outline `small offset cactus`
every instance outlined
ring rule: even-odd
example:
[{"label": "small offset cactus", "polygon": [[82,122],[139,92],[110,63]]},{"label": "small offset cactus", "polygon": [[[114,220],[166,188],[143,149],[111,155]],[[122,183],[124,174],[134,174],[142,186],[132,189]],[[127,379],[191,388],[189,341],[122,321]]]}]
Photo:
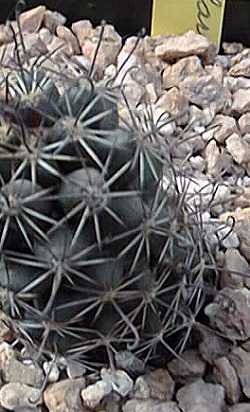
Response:
[{"label": "small offset cactus", "polygon": [[0,291],[1,305],[18,340],[37,352],[38,357],[49,357],[55,354],[74,359],[80,359],[89,369],[109,363],[112,367],[120,353],[129,353],[144,364],[161,364],[168,357],[182,351],[189,340],[196,318],[202,308],[206,283],[211,281],[212,260],[197,219],[190,219],[184,193],[162,188],[163,167],[167,166],[158,138],[160,130],[152,120],[150,127],[146,127],[135,117],[132,125],[119,123],[116,90],[112,85],[95,81],[91,73],[82,72],[77,77],[64,79],[63,86],[59,90],[56,79],[37,64],[20,63],[6,79],[6,96],[0,100],[0,234]]}]

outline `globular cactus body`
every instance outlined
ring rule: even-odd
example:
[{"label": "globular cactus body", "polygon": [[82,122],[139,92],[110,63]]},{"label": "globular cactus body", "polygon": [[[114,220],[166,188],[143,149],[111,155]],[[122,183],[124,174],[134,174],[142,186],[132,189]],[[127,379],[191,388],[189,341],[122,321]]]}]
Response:
[{"label": "globular cactus body", "polygon": [[83,73],[78,78],[65,80],[60,90],[47,72],[33,65],[30,71],[21,67],[8,78],[8,96],[0,100],[0,117],[10,125],[10,132],[1,137],[0,158],[1,185],[0,192],[0,250],[2,261],[0,268],[0,299],[10,323],[22,341],[27,341],[35,347],[39,356],[49,356],[54,350],[65,356],[87,357],[93,365],[110,362],[111,366],[120,351],[131,351],[149,363],[165,355],[174,354],[178,342],[186,342],[190,330],[189,315],[192,320],[199,306],[203,282],[199,261],[208,256],[199,227],[189,223],[185,203],[162,188],[163,167],[166,163],[157,140],[157,124],[145,130],[137,119],[130,125],[121,126],[118,116],[118,107],[115,88],[97,82]]}]

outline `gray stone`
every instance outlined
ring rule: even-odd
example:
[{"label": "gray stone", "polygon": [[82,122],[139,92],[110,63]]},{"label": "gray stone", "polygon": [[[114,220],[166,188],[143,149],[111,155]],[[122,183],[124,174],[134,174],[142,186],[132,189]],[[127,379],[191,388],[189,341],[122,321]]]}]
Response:
[{"label": "gray stone", "polygon": [[159,57],[166,61],[175,59],[194,55],[205,56],[208,54],[210,46],[209,41],[205,37],[198,34],[193,31],[189,31],[179,36],[168,36],[162,43],[155,48],[155,54]]},{"label": "gray stone", "polygon": [[76,36],[81,47],[83,45],[85,41],[93,35],[94,31],[93,27],[90,21],[88,20],[79,20],[81,21],[74,22],[72,25],[72,30],[73,32]]},{"label": "gray stone", "polygon": [[219,175],[221,172],[222,161],[221,160],[222,157],[221,150],[215,140],[211,140],[207,145],[204,151],[204,156],[206,163],[206,169],[207,175],[211,177],[215,177]]},{"label": "gray stone", "polygon": [[205,166],[205,161],[203,157],[199,155],[195,156],[191,156],[189,160],[190,163],[194,169],[200,171],[198,172],[203,172],[205,170],[206,164]]},{"label": "gray stone", "polygon": [[130,377],[125,371],[121,370],[117,370],[113,371],[110,369],[103,368],[101,371],[101,376],[103,381],[108,382],[106,383],[111,384],[113,390],[123,397],[127,396],[132,390],[134,385],[133,381]]},{"label": "gray stone", "polygon": [[44,22],[43,20],[44,25],[50,32],[54,34],[56,30],[57,26],[65,24],[67,19],[65,16],[60,13],[56,11],[46,10],[44,16]]},{"label": "gray stone", "polygon": [[241,76],[246,77],[250,77],[250,58],[245,58],[247,59],[244,59],[238,63],[232,66],[228,73],[229,73],[229,75],[236,77]]},{"label": "gray stone", "polygon": [[250,94],[249,89],[238,89],[233,95],[233,103],[231,108],[233,113],[239,114],[243,114],[249,111],[250,111]]},{"label": "gray stone", "polygon": [[176,63],[172,65],[171,64],[167,65],[162,74],[163,84],[164,88],[170,88],[176,86],[178,87],[181,82],[186,78],[191,76],[196,78],[201,75],[205,73],[204,69],[198,56],[190,56],[180,60]]},{"label": "gray stone", "polygon": [[250,403],[241,402],[243,403],[239,403],[228,408],[228,412],[250,412]]},{"label": "gray stone", "polygon": [[14,410],[18,408],[34,408],[38,405],[42,404],[42,398],[40,390],[21,383],[13,382],[4,385],[0,390],[0,405],[5,408],[9,410]]},{"label": "gray stone", "polygon": [[163,401],[171,401],[173,397],[174,393],[175,383],[167,369],[157,369],[137,378],[135,384],[134,392],[134,396],[139,399],[146,399],[150,398],[157,399]]},{"label": "gray stone", "polygon": [[12,358],[7,361],[2,369],[3,378],[5,382],[17,382],[28,385],[34,387],[40,388],[44,381],[44,375],[42,369],[38,365],[33,363],[25,364],[14,358]]},{"label": "gray stone", "polygon": [[156,103],[156,107],[160,108],[164,110],[170,114],[175,120],[178,125],[188,124],[189,113],[189,109],[188,100],[185,96],[177,87],[174,87],[168,91],[164,92],[160,97]]},{"label": "gray stone", "polygon": [[1,24],[0,27],[0,46],[3,45],[4,45],[13,41],[13,34],[11,30],[7,25]]},{"label": "gray stone", "polygon": [[48,53],[48,50],[45,43],[44,43],[39,34],[40,33],[25,33],[23,36],[23,40],[26,51],[30,58],[31,57],[39,57]]},{"label": "gray stone", "polygon": [[70,29],[62,25],[58,25],[56,28],[56,35],[67,43],[69,43],[71,48],[72,48],[73,52],[72,54],[80,54],[80,47],[78,43],[78,41],[74,34],[72,33]]},{"label": "gray stone", "polygon": [[250,58],[250,48],[244,48],[234,56],[232,56],[231,61],[232,65],[234,65],[240,63],[242,60]]},{"label": "gray stone", "polygon": [[83,377],[79,379],[67,379],[50,385],[45,389],[44,394],[44,402],[46,406],[50,412],[84,412],[85,410],[81,398],[81,391],[86,387],[86,381]]},{"label": "gray stone", "polygon": [[60,371],[58,367],[53,361],[48,361],[50,362],[44,362],[43,365],[43,369],[47,377],[48,381],[48,382],[52,383],[53,382],[57,382],[59,378],[60,374]]},{"label": "gray stone", "polygon": [[176,397],[180,408],[184,412],[194,412],[203,411],[203,408],[207,408],[207,411],[222,412],[225,405],[225,395],[223,386],[218,384],[206,383],[201,379],[186,385],[178,390]]},{"label": "gray stone", "polygon": [[246,288],[234,289],[227,287],[221,290],[216,296],[213,303],[209,304],[205,309],[205,314],[209,317],[211,325],[215,327],[223,333],[225,337],[232,339],[236,339],[244,341],[250,337],[250,318],[249,314],[250,302],[250,291]]},{"label": "gray stone", "polygon": [[223,85],[224,74],[224,70],[222,65],[218,62],[211,65],[206,66],[206,72],[207,74],[212,76],[216,81],[222,85]]},{"label": "gray stone", "polygon": [[216,112],[226,110],[231,107],[232,97],[231,99],[231,94],[228,89],[219,83],[213,76],[209,75],[205,75],[197,78],[186,78],[180,85],[180,90],[186,97],[190,102],[204,109],[212,104],[216,107]]},{"label": "gray stone", "polygon": [[123,369],[128,372],[133,372],[137,374],[141,374],[145,372],[145,365],[143,361],[130,351],[126,350],[122,350],[124,351],[119,351],[115,353],[115,359],[116,367],[119,368]]},{"label": "gray stone", "polygon": [[83,402],[85,406],[91,409],[95,409],[101,402],[105,397],[111,393],[112,389],[112,385],[110,381],[108,381],[100,380],[95,383],[88,386],[84,389],[81,391],[81,395]]},{"label": "gray stone", "polygon": [[219,143],[224,143],[225,140],[231,135],[238,132],[236,121],[233,117],[220,114],[217,114],[214,118],[210,126],[209,130],[205,131],[203,134],[203,138],[207,141],[213,138]]},{"label": "gray stone", "polygon": [[3,342],[0,346],[0,366],[4,382],[15,382],[20,383],[38,388],[41,387],[44,381],[44,375],[42,369],[36,364],[31,361],[28,363],[22,363],[20,360],[16,359],[16,354],[14,350],[7,343]]},{"label": "gray stone", "polygon": [[[104,71],[105,67],[115,63],[122,44],[122,40],[119,34],[117,33],[112,25],[107,24],[104,29],[102,41],[99,48],[95,63],[98,70]],[[96,54],[96,49],[99,42],[100,35],[102,28],[99,26],[95,28],[95,29],[91,37],[88,38],[81,44],[81,50],[84,56],[86,56],[91,62]]]},{"label": "gray stone", "polygon": [[227,286],[232,287],[242,287],[245,282],[246,286],[248,283],[248,278],[250,271],[250,267],[246,259],[240,253],[238,249],[234,248],[228,248],[225,253],[225,268],[223,274],[223,281],[221,285],[223,287]]},{"label": "gray stone", "polygon": [[213,368],[213,373],[216,378],[217,382],[223,386],[225,390],[225,395],[227,400],[230,404],[234,404],[238,402],[241,394],[241,390],[238,377],[234,368],[227,357],[223,357],[216,359],[213,363],[214,367]]},{"label": "gray stone", "polygon": [[194,350],[187,350],[181,355],[181,359],[178,358],[174,359],[167,364],[167,367],[174,379],[175,383],[186,383],[191,382],[203,376],[205,372],[206,368],[206,362],[202,358],[198,352]]},{"label": "gray stone", "polygon": [[131,399],[126,402],[122,409],[123,412],[180,412],[180,410],[175,402],[163,402],[150,399],[146,400],[139,400]]},{"label": "gray stone", "polygon": [[244,350],[240,347],[238,347],[234,349],[233,350],[228,357],[230,361],[235,369],[240,382],[243,393],[249,398],[250,398],[250,353]]},{"label": "gray stone", "polygon": [[249,144],[237,133],[233,133],[231,136],[226,139],[226,147],[228,151],[231,155],[235,162],[236,162],[241,165],[250,161],[250,144]]},{"label": "gray stone", "polygon": [[[249,237],[250,223],[248,219],[249,213],[249,209],[246,210],[247,213],[242,213],[242,219],[237,222],[235,228],[237,234],[240,240],[240,244],[239,248],[241,252],[250,263],[250,239]],[[249,205],[248,201],[249,197],[247,196],[246,200]],[[250,192],[246,190],[245,188],[245,192]],[[247,194],[249,195],[250,193]]]},{"label": "gray stone", "polygon": [[222,45],[223,49],[225,54],[228,54],[233,55],[239,53],[243,50],[243,45],[241,43],[235,42],[223,42]]},{"label": "gray stone", "polygon": [[238,122],[240,129],[241,134],[243,135],[247,133],[250,133],[250,112],[246,112],[248,113],[243,114],[238,121]]},{"label": "gray stone", "polygon": [[21,13],[20,16],[20,24],[22,31],[31,33],[38,32],[42,24],[45,15],[46,9],[46,7],[41,5],[41,6],[36,7],[29,10]]}]

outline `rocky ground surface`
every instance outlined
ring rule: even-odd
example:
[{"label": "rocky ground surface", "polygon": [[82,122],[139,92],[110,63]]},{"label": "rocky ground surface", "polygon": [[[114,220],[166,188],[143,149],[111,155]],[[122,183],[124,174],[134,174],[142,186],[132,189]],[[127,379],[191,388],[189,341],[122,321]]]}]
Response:
[{"label": "rocky ground surface", "polygon": [[[212,303],[205,308],[212,329],[204,328],[199,347],[185,351],[180,358],[172,360],[161,369],[149,370],[135,377],[128,374],[125,367],[114,371],[102,368],[100,374],[86,377],[80,364],[65,365],[63,358],[52,363],[44,363],[43,368],[31,360],[23,361],[10,345],[9,332],[1,318],[0,367],[1,371],[0,410],[30,411],[71,412],[83,411],[164,412],[250,412],[250,179],[250,49],[240,44],[224,44],[224,55],[218,55],[214,46],[205,38],[193,32],[186,33],[181,36],[166,36],[137,38],[132,36],[123,44],[122,39],[111,25],[105,25],[102,42],[98,45],[103,27],[93,28],[90,21],[84,20],[73,23],[71,28],[66,27],[66,17],[40,6],[21,14],[20,19],[24,46],[31,61],[44,57],[43,64],[52,76],[58,72],[75,74],[79,73],[79,68],[90,70],[98,46],[93,75],[99,79],[112,80],[114,85],[123,85],[127,105],[122,98],[118,106],[121,117],[130,121],[128,106],[138,118],[143,118],[145,128],[152,115],[164,135],[163,149],[171,151],[172,161],[183,170],[184,176],[179,186],[186,182],[191,204],[201,203],[204,208],[203,219],[209,241],[217,245],[218,253],[217,259],[224,268],[220,278],[220,288]],[[15,44],[13,37],[13,29],[17,34],[17,39],[21,40],[17,22],[12,22],[12,30],[8,24],[0,26],[0,92],[4,94],[6,75],[16,63]],[[167,173],[163,183],[168,184]]]}]

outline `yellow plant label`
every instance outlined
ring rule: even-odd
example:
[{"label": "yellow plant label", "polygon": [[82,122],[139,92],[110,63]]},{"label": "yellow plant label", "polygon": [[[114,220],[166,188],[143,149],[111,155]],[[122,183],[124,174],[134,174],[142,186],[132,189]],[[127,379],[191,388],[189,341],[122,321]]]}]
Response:
[{"label": "yellow plant label", "polygon": [[151,35],[168,35],[181,34],[189,30],[193,30],[205,36],[219,47],[221,38],[226,0],[153,0],[152,21]]}]

